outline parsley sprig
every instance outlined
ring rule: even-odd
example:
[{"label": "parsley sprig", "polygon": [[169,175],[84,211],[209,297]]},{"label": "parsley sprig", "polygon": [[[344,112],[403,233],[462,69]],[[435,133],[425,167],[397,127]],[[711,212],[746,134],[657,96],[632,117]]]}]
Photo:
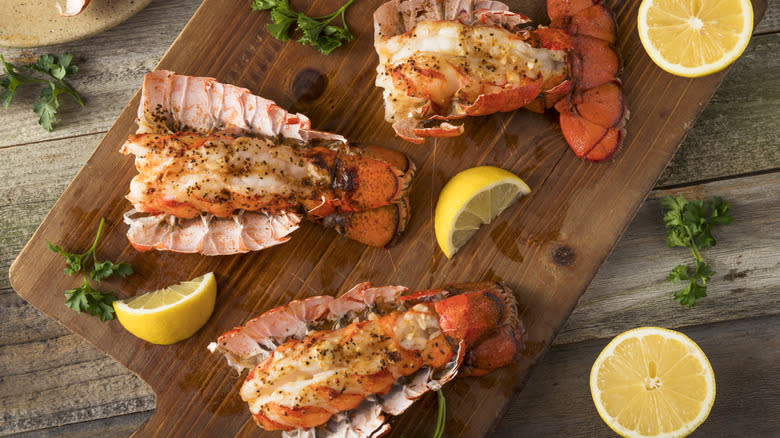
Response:
[{"label": "parsley sprig", "polygon": [[[301,33],[297,41],[302,44],[310,45],[320,52],[326,55],[330,53],[335,49],[354,39],[348,28],[345,17],[345,11],[355,0],[349,0],[339,9],[328,15],[320,17],[311,17],[305,14],[294,11],[290,6],[288,0],[252,0],[251,9],[257,11],[270,10],[272,22],[267,27],[272,36],[283,41],[288,41],[291,27],[295,24],[295,29]],[[330,24],[336,17],[340,17],[343,27]]]},{"label": "parsley sprig", "polygon": [[63,93],[70,95],[82,106],[86,105],[78,92],[65,80],[65,76],[72,75],[78,72],[78,67],[72,63],[73,55],[66,53],[59,56],[49,54],[39,56],[36,63],[23,65],[22,68],[43,74],[44,78],[22,74],[0,54],[0,60],[3,64],[4,74],[0,78],[0,98],[5,108],[9,106],[19,86],[31,84],[44,84],[38,101],[33,104],[33,111],[39,115],[39,124],[48,131],[52,131],[57,120],[56,115],[60,105],[59,96]]},{"label": "parsley sprig", "polygon": [[715,273],[708,264],[703,261],[700,250],[714,246],[716,242],[712,234],[712,225],[729,225],[733,220],[728,203],[717,196],[713,197],[711,203],[698,200],[687,201],[682,195],[675,198],[666,195],[660,202],[665,209],[664,222],[667,228],[671,229],[666,238],[667,246],[672,247],[689,247],[696,260],[695,268],[685,265],[677,265],[668,276],[667,281],[677,284],[681,282],[687,284],[683,289],[675,292],[674,299],[682,305],[695,306],[697,300],[706,296],[706,288],[707,282]]},{"label": "parsley sprig", "polygon": [[[63,271],[67,274],[73,276],[86,271],[91,261],[90,279],[99,282],[114,276],[126,277],[134,272],[128,263],[122,262],[116,264],[110,261],[98,261],[96,253],[97,246],[105,220],[101,218],[96,237],[91,247],[84,254],[72,254],[67,252],[61,247],[53,244],[47,240],[47,245],[50,250],[63,256],[67,265]],[[87,277],[83,275],[83,282],[81,286],[65,291],[66,306],[78,312],[84,311],[100,318],[102,322],[114,318],[114,310],[111,303],[117,299],[112,291],[102,292],[95,290],[88,281]]]},{"label": "parsley sprig", "polygon": [[443,435],[446,422],[446,400],[441,389],[437,390],[438,402],[438,413],[436,427],[432,438],[441,438]]}]

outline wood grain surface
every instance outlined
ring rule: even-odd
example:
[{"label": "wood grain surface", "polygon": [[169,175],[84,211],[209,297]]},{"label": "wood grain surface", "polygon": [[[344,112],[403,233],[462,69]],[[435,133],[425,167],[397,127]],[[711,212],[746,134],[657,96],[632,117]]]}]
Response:
[{"label": "wood grain surface", "polygon": [[[268,273],[264,276],[262,272],[256,277],[251,279],[222,281],[220,284],[221,288],[221,293],[228,289],[230,303],[240,310],[233,314],[237,313],[243,316],[250,316],[259,311],[266,309],[276,302],[272,300],[285,301],[293,297],[303,296],[313,293],[342,291],[360,276],[364,272],[391,280],[409,278],[413,278],[420,287],[434,285],[436,281],[450,281],[450,277],[460,280],[469,280],[461,274],[452,274],[463,270],[463,264],[478,265],[481,261],[475,263],[479,256],[486,254],[493,262],[486,266],[498,266],[495,270],[487,271],[484,266],[469,266],[469,273],[484,278],[497,277],[510,280],[515,286],[519,286],[521,296],[523,296],[524,286],[528,287],[528,291],[533,291],[532,287],[537,287],[534,283],[521,277],[513,277],[513,273],[506,273],[514,264],[512,258],[518,256],[530,259],[536,259],[538,254],[544,255],[542,248],[531,248],[519,246],[516,252],[512,252],[510,257],[503,253],[506,249],[491,250],[488,246],[495,245],[490,241],[495,238],[490,231],[482,230],[481,237],[486,244],[478,245],[474,249],[468,261],[463,261],[459,268],[456,260],[450,268],[446,267],[446,261],[441,259],[441,254],[439,254],[438,266],[433,266],[433,270],[430,266],[416,267],[409,261],[404,265],[404,259],[407,252],[396,247],[387,252],[381,252],[362,248],[357,244],[345,241],[333,235],[323,235],[321,231],[312,226],[303,231],[299,232],[302,236],[295,236],[299,239],[303,237],[306,242],[291,242],[288,246],[297,246],[268,256],[260,255],[233,257],[226,261],[212,265],[219,271],[232,273],[237,272],[243,275],[247,273],[256,274],[254,267],[262,265],[265,271],[272,270],[276,266],[282,266],[286,270],[290,270],[288,275],[278,279],[271,278]],[[579,183],[590,184],[594,165],[584,166],[576,160],[567,160],[567,152],[558,139],[553,137],[554,131],[544,132],[548,127],[539,125],[549,124],[547,120],[518,121],[518,119],[530,117],[523,112],[522,115],[503,115],[491,117],[498,120],[486,121],[494,125],[487,128],[477,126],[476,122],[470,124],[466,129],[473,128],[480,131],[469,140],[476,141],[482,136],[490,142],[494,142],[490,149],[477,154],[469,155],[466,150],[466,158],[457,157],[465,161],[471,160],[475,163],[484,162],[493,164],[506,162],[514,163],[513,169],[524,176],[525,166],[530,162],[536,161],[540,166],[541,170],[537,169],[530,171],[531,177],[526,178],[535,189],[539,184],[534,185],[531,181],[549,183],[549,179],[554,177],[556,172],[560,172],[561,166],[573,172],[567,172],[567,175],[573,175],[575,180]],[[106,138],[88,164],[68,191],[63,199],[70,195],[76,200],[69,206],[72,210],[75,206],[83,211],[70,211],[61,213],[62,223],[57,222],[51,223],[55,220],[50,217],[43,225],[51,227],[44,232],[39,231],[38,238],[47,237],[51,239],[69,243],[76,247],[89,240],[94,230],[84,225],[70,229],[63,229],[63,224],[74,223],[74,216],[79,217],[82,221],[87,218],[84,224],[96,224],[95,220],[100,213],[114,218],[113,226],[118,226],[117,216],[126,206],[117,201],[122,195],[122,187],[117,188],[117,192],[113,194],[117,199],[107,199],[105,205],[100,204],[96,205],[93,199],[103,199],[99,197],[95,198],[94,188],[87,187],[94,181],[85,180],[87,176],[92,177],[97,173],[96,168],[103,167],[108,167],[115,164],[119,161],[116,157],[108,157],[109,153],[116,155],[115,151],[123,136],[128,132],[130,124],[125,116],[125,122],[121,118],[111,132],[124,129],[125,133],[116,134],[114,139],[109,140],[111,133]],[[226,406],[234,402],[229,402],[231,397],[227,392],[232,390],[232,396],[235,400],[236,384],[230,389],[230,384],[225,385],[218,381],[210,388],[202,390],[187,385],[198,385],[201,380],[200,377],[205,376],[203,380],[213,382],[220,379],[230,382],[230,376],[221,376],[224,366],[215,358],[210,358],[204,354],[199,357],[203,352],[197,352],[197,349],[214,336],[204,336],[202,331],[194,345],[190,339],[188,346],[174,349],[175,356],[184,356],[171,359],[169,367],[164,376],[144,376],[154,387],[154,382],[160,382],[172,376],[175,378],[183,373],[187,374],[174,384],[167,385],[171,390],[189,393],[205,394],[204,397],[209,397],[208,401],[218,401],[223,404],[215,407],[206,403],[206,415],[213,415],[209,407],[213,407],[221,412],[232,413],[231,420],[240,416],[237,421],[246,422],[246,417],[243,406]],[[105,331],[104,326],[100,325],[94,325],[92,321],[79,317],[57,308],[57,306],[61,307],[61,302],[57,299],[40,305],[47,313],[51,313],[58,318],[67,326],[72,328],[83,335],[92,342],[96,343],[99,348],[111,349],[110,343],[115,345],[118,338],[124,346],[122,352],[109,352],[122,362],[130,365],[132,369],[150,368],[155,359],[162,358],[172,350],[162,351],[155,347],[141,345],[127,335],[122,336],[121,330],[116,326],[97,337],[91,330],[100,331]],[[376,126],[382,126],[386,131],[388,127],[382,125],[381,120],[369,121],[374,124],[374,129],[367,129],[363,126],[358,126],[358,122],[354,120],[345,120],[336,115],[332,115],[327,111],[322,112],[322,107],[317,103],[296,101],[294,90],[282,93],[281,97],[272,95],[275,88],[267,85],[269,92],[260,92],[268,97],[274,98],[281,104],[285,98],[289,100],[288,108],[304,112],[312,116],[315,126],[320,127],[330,124],[335,128],[322,128],[335,130],[347,134],[350,138],[357,139],[362,142],[370,142],[372,136],[388,138],[392,136],[381,132],[376,134],[367,131],[376,131]],[[171,278],[180,279],[188,273],[204,267],[200,260],[194,260],[190,257],[159,255],[154,255],[151,260],[139,260],[139,264],[146,272],[147,279],[137,280],[131,285],[119,285],[125,295],[133,295],[136,287],[140,290],[147,290],[151,287],[156,287],[155,284],[160,285],[169,283]],[[418,198],[422,198],[424,202],[416,202],[417,211],[425,211],[426,206],[432,205],[432,193],[437,193],[444,180],[455,172],[454,166],[448,166],[446,159],[447,154],[456,154],[460,152],[458,142],[439,142],[436,148],[435,165],[433,154],[429,151],[409,151],[423,169],[420,173],[422,178],[424,174],[427,181],[431,181],[434,189],[427,193],[428,189],[420,184],[416,185],[414,194]],[[590,278],[588,275],[592,276],[600,262],[606,254],[622,228],[614,225],[627,224],[633,212],[631,211],[621,217],[615,218],[608,223],[613,234],[613,241],[597,242],[601,246],[590,248],[576,239],[552,239],[554,244],[559,244],[564,240],[568,243],[573,242],[570,247],[575,249],[576,255],[589,255],[588,251],[603,252],[602,258],[594,260],[577,272],[570,273],[565,269],[563,273],[557,272],[549,275],[559,275],[564,277],[560,281],[569,280],[566,275],[579,277],[574,284],[575,294],[558,298],[564,301],[574,296],[575,300],[571,302],[569,309],[576,302],[576,298],[584,288]],[[519,136],[520,130],[523,126],[519,123],[530,123],[532,128],[537,130],[545,146],[556,145],[563,153],[553,158],[554,163],[550,163],[538,157],[532,157],[530,154],[514,150],[508,143],[507,138],[498,139],[490,137],[491,129],[495,130],[496,125],[500,126],[505,124],[508,133]],[[535,215],[539,215],[541,208],[554,209],[556,205],[550,205],[552,200],[544,201],[534,201],[539,196],[537,192],[516,209],[514,214],[506,223],[525,224],[529,219],[524,218],[536,219]],[[224,79],[231,77],[232,72],[216,68],[212,70],[198,70],[198,68],[207,68],[193,65],[194,60],[182,67],[188,69],[185,73],[204,74],[213,74],[225,81],[230,81],[241,85],[243,80],[245,85],[256,80],[253,72],[243,72],[237,76],[232,76],[233,79]],[[41,152],[42,157],[49,156],[53,159],[63,158],[76,163],[81,161],[72,155],[77,152],[77,144],[83,141],[88,140],[89,136],[72,139],[68,142],[62,142],[51,150],[47,149]],[[108,255],[115,255],[119,257],[131,257],[135,259],[140,258],[128,249],[126,244],[121,238],[123,231],[120,225],[112,235],[116,236],[109,242],[105,243],[103,250]],[[479,388],[472,388],[479,383],[459,383],[448,390],[448,399],[453,399],[452,406],[458,406],[456,400],[460,400],[461,405],[470,402],[462,400],[469,400],[475,391],[479,395]],[[426,251],[433,254],[432,258],[435,263],[435,249],[432,245],[432,240],[430,234],[430,224],[422,223],[418,221],[416,227],[415,242],[419,251]],[[489,424],[478,419],[464,425],[462,432],[457,421],[453,421],[448,427],[448,432],[455,434],[461,433],[465,435],[476,433],[480,433],[481,429],[477,429],[482,425]],[[342,253],[346,253],[347,261],[334,273],[327,273],[322,272],[321,256],[343,258]],[[148,392],[144,392],[142,385],[138,384],[139,392],[135,400],[141,400],[136,406],[126,405],[126,412],[131,412],[141,406],[146,406],[148,410],[151,397]],[[49,283],[49,279],[37,279],[34,292],[42,294],[41,290],[47,291],[64,289],[64,284],[55,284]],[[176,433],[185,433],[193,431],[202,426],[207,427],[215,427],[214,420],[201,418],[201,423],[192,424],[192,429],[182,430],[175,425],[160,427],[174,427]],[[54,178],[55,184],[50,187],[49,199],[57,194],[62,186],[58,189],[56,184],[57,175],[45,175],[46,180],[39,182],[38,186],[44,187]],[[267,300],[260,296],[257,279],[258,277],[266,283],[259,283],[267,285],[272,298]],[[114,373],[121,375],[121,369],[112,368],[112,361],[104,359],[106,367],[104,378],[109,378]],[[416,411],[418,418],[422,418],[433,406],[433,399],[423,402],[429,404],[418,407]],[[171,270],[164,272],[161,277],[157,270],[161,265],[170,267],[173,263],[178,265],[180,261],[183,268],[179,271]],[[410,434],[416,432],[412,423],[416,422],[416,418],[407,422],[402,421],[397,430],[402,430],[405,426]],[[523,231],[529,234],[522,236],[531,238],[540,236],[544,230],[540,224],[539,228]],[[307,251],[312,251],[311,256],[301,260],[295,257],[295,254],[301,247],[307,248]],[[645,158],[639,154],[639,158],[627,151],[625,155],[620,155],[616,161],[633,159],[641,162]],[[41,340],[59,331],[62,333],[61,329],[54,324],[49,331],[43,330],[40,334]],[[66,382],[69,374],[74,378],[78,378],[77,366],[71,366],[72,370],[62,370]],[[580,195],[584,187],[574,187],[570,185],[562,184],[563,189],[576,194]],[[181,362],[189,362],[189,354],[194,354],[193,358],[198,359],[198,366],[205,365],[206,370],[196,369],[196,365]],[[548,253],[548,259],[543,262],[541,266],[553,270],[561,268],[550,262]],[[337,102],[337,108],[332,111],[338,114],[339,110],[343,112],[350,102]],[[133,394],[117,394],[117,403],[121,403],[120,399],[133,400]],[[597,176],[607,178],[612,177],[612,181],[620,181],[619,176],[613,176],[607,171]],[[13,167],[9,164],[8,172],[12,177],[12,181],[22,181],[22,176],[13,176]],[[769,153],[769,160],[757,160],[756,166],[766,165],[768,161],[771,165],[772,149]],[[60,270],[54,260],[47,260],[45,264],[56,266],[48,271],[56,272]],[[544,346],[549,340],[539,337],[541,343],[536,355],[540,354]],[[188,61],[172,59],[166,67],[170,68],[178,63],[184,63]],[[214,328],[214,319],[204,331],[210,330],[215,333],[219,333],[219,329]],[[133,172],[126,172],[120,176],[126,184]],[[643,197],[643,191],[641,194],[631,193],[637,197],[633,205],[638,205]],[[72,421],[80,421],[79,413],[71,410]],[[23,212],[12,212],[7,215],[16,218],[24,216]],[[68,179],[68,169],[60,170],[64,174],[59,178],[63,181]],[[77,338],[73,337],[72,345],[74,349],[79,348],[80,344]],[[158,391],[158,408],[166,396]],[[254,433],[254,426],[245,424],[244,431]],[[634,96],[635,101],[641,106],[642,98],[647,99],[647,96]],[[164,414],[170,418],[176,418],[179,413],[172,412]],[[42,203],[45,203],[46,194],[36,192],[34,196],[42,196]],[[650,177],[651,181],[645,183],[647,187],[645,191],[651,187],[655,179]],[[635,151],[638,147],[632,144],[625,149],[629,151]],[[696,115],[696,110],[687,119],[689,124]],[[87,193],[73,193],[74,186]],[[259,302],[247,302],[247,297],[259,299]],[[685,133],[685,128],[680,128],[678,140]],[[500,247],[503,240],[499,234],[496,244]],[[608,334],[609,328],[605,331],[595,333],[596,336]],[[9,156],[13,159],[7,163],[14,163],[12,151],[5,156]],[[604,188],[598,185],[594,188],[603,193]],[[99,360],[100,353],[96,351],[94,356],[95,360]],[[372,82],[364,78],[357,81],[361,83]],[[55,208],[55,212],[64,208],[60,207],[62,200]],[[186,413],[191,413],[192,407],[184,407]],[[563,232],[571,232],[571,228],[562,227]],[[126,163],[119,163],[118,168],[127,167]],[[657,176],[663,166],[663,162],[660,167],[655,170]],[[495,398],[506,400],[506,394]],[[46,256],[45,254],[37,254],[35,259]],[[19,156],[15,162],[20,162],[25,159]],[[524,149],[523,145],[519,143],[516,149]],[[114,142],[110,150],[106,143]],[[621,208],[612,203],[610,208]],[[120,411],[115,404],[111,409]],[[401,246],[410,239],[408,238],[401,242]],[[184,34],[180,39],[179,43],[186,38]],[[348,79],[344,84],[348,86],[351,82]],[[690,181],[684,177],[678,181]],[[503,229],[504,235],[511,230]],[[585,336],[592,336],[595,334],[589,332]],[[89,148],[82,148],[83,151],[89,152]],[[101,151],[105,151],[106,155],[100,156]],[[597,202],[590,198],[589,200],[592,204]],[[498,412],[500,408],[500,404],[496,410],[490,412]],[[583,271],[588,278],[582,278]],[[52,296],[59,297],[59,291]],[[559,314],[569,313],[567,309]],[[490,393],[491,389],[487,388],[485,393]],[[163,64],[170,58],[166,57],[163,61]],[[46,348],[46,344],[42,344],[40,348]],[[499,220],[497,229],[502,225]],[[356,267],[346,266],[353,263]],[[226,60],[226,64],[231,64],[230,60]],[[61,282],[68,279],[56,279]],[[527,260],[523,263],[534,263]],[[332,276],[329,278],[325,278],[327,274]],[[536,358],[528,358],[529,362]],[[178,402],[182,396],[178,394]],[[235,408],[239,412],[231,412]],[[121,424],[121,420],[117,420],[117,424]],[[422,246],[425,242],[429,247]],[[169,55],[175,52],[175,47]],[[282,71],[282,66],[276,68]],[[90,388],[84,388],[85,393]],[[518,131],[512,132],[513,127]],[[643,65],[639,63],[629,65]],[[592,198],[597,194],[590,194]],[[549,245],[543,249],[550,249]],[[265,267],[268,263],[272,267]],[[64,334],[64,337],[73,336]],[[253,290],[246,292],[247,288]],[[375,103],[379,102],[374,97]],[[35,185],[33,180],[30,185]],[[242,80],[242,74],[246,76]],[[343,81],[341,78],[335,81]],[[129,107],[134,108],[133,103]],[[42,148],[49,146],[44,144]],[[622,208],[628,208],[624,204]],[[71,234],[72,230],[77,234]],[[223,319],[220,315],[217,319]],[[544,333],[550,334],[550,330]],[[127,375],[123,376],[127,381]],[[154,389],[160,389],[156,385]],[[465,410],[464,406],[459,410]],[[26,333],[25,338],[30,336]],[[627,83],[631,80],[627,78]],[[671,155],[669,151],[667,157]],[[596,172],[600,171],[596,167]],[[40,265],[35,266],[40,269]],[[22,335],[18,335],[20,340]],[[126,124],[123,128],[122,123]],[[436,175],[437,171],[441,174]],[[389,259],[390,264],[386,263]],[[562,336],[566,333],[565,329]],[[683,118],[678,120],[687,120]],[[100,137],[96,135],[91,137]],[[82,186],[78,187],[80,182]],[[164,409],[160,408],[158,412]],[[583,250],[579,251],[582,246]],[[633,158],[625,158],[627,156]],[[405,277],[411,275],[413,277]],[[535,327],[539,324],[531,326]],[[171,429],[161,430],[166,431]]]}]

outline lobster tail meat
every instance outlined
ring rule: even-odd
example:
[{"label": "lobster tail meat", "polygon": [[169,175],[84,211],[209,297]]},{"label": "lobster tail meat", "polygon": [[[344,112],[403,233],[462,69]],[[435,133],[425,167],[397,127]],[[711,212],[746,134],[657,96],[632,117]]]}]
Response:
[{"label": "lobster tail meat", "polygon": [[326,436],[378,436],[388,430],[387,416],[400,414],[426,392],[447,382],[457,375],[480,375],[515,361],[523,347],[524,332],[513,294],[502,283],[482,283],[455,285],[408,294],[406,288],[396,286],[374,287],[368,283],[361,283],[340,297],[319,296],[297,301],[269,311],[222,335],[208,349],[222,352],[236,369],[251,368],[240,391],[241,398],[247,402],[256,423],[267,430],[282,430],[301,435],[315,427]]},{"label": "lobster tail meat", "polygon": [[268,311],[250,320],[243,326],[234,328],[219,337],[217,341],[209,345],[209,350],[218,351],[224,354],[229,364],[240,372],[244,369],[254,367],[263,360],[279,345],[289,338],[299,339],[307,334],[309,327],[316,327],[329,322],[336,322],[351,317],[362,316],[371,309],[394,304],[400,295],[407,290],[405,287],[395,286],[373,287],[370,283],[365,282],[357,285],[344,294],[337,298],[329,296],[317,296],[291,302],[286,305]]},{"label": "lobster tail meat", "polygon": [[408,193],[415,170],[413,163],[402,153],[374,146],[351,145],[340,135],[311,130],[309,118],[301,114],[291,114],[267,99],[253,95],[246,89],[217,82],[212,78],[184,76],[161,70],[146,74],[138,112],[138,132],[130,136],[121,149],[122,153],[134,155],[138,174],[133,178],[127,198],[135,208],[125,216],[130,241],[139,250],[159,249],[213,255],[232,254],[262,249],[287,241],[305,217],[369,245],[384,247],[403,231],[408,220]]},{"label": "lobster tail meat", "polygon": [[[392,123],[397,135],[407,140],[420,143],[424,136],[452,136],[462,134],[462,127],[443,122],[448,120],[514,110],[527,105],[566,79],[565,51],[547,48],[570,46],[566,33],[555,28],[542,31],[520,30],[522,25],[529,21],[527,17],[509,11],[507,6],[498,2],[478,3],[479,9],[469,2],[429,2],[417,0],[403,1],[394,0],[383,5],[374,13],[375,45],[380,61],[377,71],[376,85],[384,89],[385,119]],[[426,127],[423,123],[435,125]]]},{"label": "lobster tail meat", "polygon": [[[338,330],[317,331],[300,341],[294,340],[281,345],[275,352],[251,371],[240,391],[242,399],[247,401],[256,421],[267,430],[315,427],[328,421],[334,412],[355,409],[367,395],[387,393],[398,379],[412,374],[424,366],[443,367],[455,353],[438,330],[436,316],[429,306],[419,305],[405,313],[397,312],[375,319],[357,322]],[[429,339],[428,343],[415,343],[407,340]]]},{"label": "lobster tail meat", "polygon": [[227,217],[237,210],[277,212],[294,209],[297,203],[308,205],[315,203],[321,204],[309,210],[309,214],[325,216],[333,211],[346,212],[367,210],[384,206],[399,200],[408,189],[409,181],[404,181],[405,173],[384,162],[358,155],[361,150],[341,144],[328,146],[292,145],[278,144],[266,138],[237,137],[221,134],[204,135],[184,133],[167,135],[144,134],[131,136],[121,149],[123,153],[135,155],[138,173],[131,183],[128,198],[138,210],[151,213],[168,213],[180,218],[189,218],[204,212],[221,217]]},{"label": "lobster tail meat", "polygon": [[[376,85],[384,89],[385,119],[391,123],[398,137],[421,144],[425,137],[449,137],[463,134],[463,127],[446,122],[469,116],[477,116],[509,111],[524,107],[537,112],[553,107],[566,112],[565,138],[579,156],[595,161],[610,157],[621,143],[627,110],[617,123],[603,126],[599,141],[592,143],[593,130],[581,122],[572,123],[572,119],[580,117],[582,113],[569,105],[554,106],[561,100],[569,100],[571,93],[582,92],[613,82],[619,83],[620,61],[612,45],[616,40],[616,24],[611,12],[597,0],[548,0],[548,12],[551,19],[550,27],[531,27],[527,16],[510,11],[508,6],[498,1],[422,0],[392,0],[378,7],[374,15],[375,31],[375,47],[379,56]],[[623,106],[622,94],[611,106]]]}]

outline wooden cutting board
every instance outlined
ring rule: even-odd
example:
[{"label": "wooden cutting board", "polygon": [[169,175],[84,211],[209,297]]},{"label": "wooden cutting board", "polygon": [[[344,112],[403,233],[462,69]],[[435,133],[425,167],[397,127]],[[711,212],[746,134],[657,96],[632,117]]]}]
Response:
[{"label": "wooden cutting board", "polygon": [[[490,432],[514,394],[521,389],[533,365],[538,362],[726,72],[699,79],[675,78],[654,66],[641,47],[635,28],[639,1],[609,1],[619,22],[619,51],[626,65],[622,76],[631,113],[625,145],[610,162],[595,164],[577,159],[565,144],[554,116],[536,114],[523,110],[466,120],[466,136],[416,145],[398,140],[384,119],[381,92],[373,85],[377,60],[373,47],[372,12],[382,1],[361,0],[349,8],[348,22],[357,39],[325,58],[309,47],[273,39],[264,28],[269,14],[250,12],[247,2],[205,1],[157,67],[184,74],[216,77],[219,81],[245,87],[293,112],[308,114],[314,128],[343,134],[354,142],[373,144],[405,151],[419,168],[412,190],[412,217],[405,235],[390,249],[369,248],[307,222],[288,243],[258,253],[219,257],[135,251],[126,241],[122,213],[131,207],[124,197],[135,171],[132,159],[117,152],[127,135],[135,131],[136,94],[11,267],[10,278],[15,290],[24,298],[141,376],[157,393],[157,410],[136,435],[275,436],[279,433],[262,433],[254,424],[237,392],[243,379],[225,365],[223,357],[208,353],[205,346],[220,334],[277,305],[316,294],[340,294],[361,281],[423,289],[453,282],[502,279],[516,292],[529,339],[520,363],[482,377],[457,379],[446,387],[448,414],[446,436],[481,437]],[[46,239],[75,252],[90,247],[101,216],[107,221],[98,251],[102,259],[130,261],[136,272],[131,278],[109,283],[122,299],[213,271],[219,280],[218,302],[213,317],[194,337],[172,346],[153,346],[130,335],[115,321],[101,323],[98,319],[66,309],[62,293],[80,281],[63,274],[63,259],[46,249]],[[497,165],[517,173],[534,191],[481,230],[452,260],[445,258],[435,243],[432,215],[438,193],[447,180],[461,170],[481,164]],[[429,394],[393,423],[392,437],[430,436],[434,428],[436,399]],[[512,8],[545,23],[543,1],[508,2]],[[337,0],[311,2],[308,11],[321,16],[339,6]],[[756,23],[766,9],[766,0],[755,1]]]}]

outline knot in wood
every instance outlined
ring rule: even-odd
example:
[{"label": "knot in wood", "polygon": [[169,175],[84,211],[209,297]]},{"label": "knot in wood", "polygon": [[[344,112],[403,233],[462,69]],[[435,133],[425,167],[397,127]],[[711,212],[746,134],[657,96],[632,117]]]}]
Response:
[{"label": "knot in wood", "polygon": [[292,83],[292,91],[297,101],[311,101],[315,100],[321,96],[327,87],[327,78],[320,72],[314,69],[307,68],[298,73]]},{"label": "knot in wood", "polygon": [[565,245],[561,245],[554,250],[552,257],[554,263],[560,266],[569,266],[575,262],[576,255],[573,249]]}]

